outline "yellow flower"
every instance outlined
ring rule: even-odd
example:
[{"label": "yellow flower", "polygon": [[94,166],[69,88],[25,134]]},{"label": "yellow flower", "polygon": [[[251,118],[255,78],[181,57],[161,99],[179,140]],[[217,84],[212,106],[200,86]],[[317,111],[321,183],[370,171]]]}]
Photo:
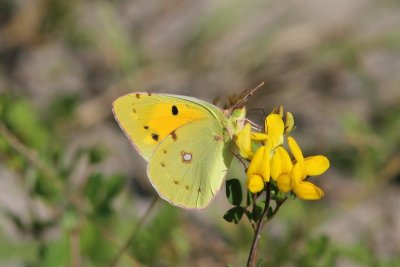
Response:
[{"label": "yellow flower", "polygon": [[291,176],[293,165],[289,155],[287,151],[281,146],[276,149],[276,150],[271,160],[271,177],[275,182],[276,180],[279,190],[286,193],[292,190],[291,184]]},{"label": "yellow flower", "polygon": [[239,149],[240,156],[245,159],[251,159],[253,155],[251,137],[251,126],[248,122],[239,133],[238,133],[235,141],[237,146]]},{"label": "yellow flower", "polygon": [[264,186],[264,182],[262,178],[260,176],[256,175],[252,176],[247,180],[247,186],[249,191],[253,193],[257,193],[263,190]]},{"label": "yellow flower", "polygon": [[[288,144],[291,152],[295,160],[293,163],[287,151],[282,147],[284,140],[284,134],[288,134],[294,127],[294,119],[291,113],[287,112],[284,119],[283,107],[281,106],[265,118],[265,133],[255,132],[251,132],[251,126],[248,122],[237,135],[235,141],[241,157],[251,161],[247,170],[247,186],[250,192],[255,193],[262,191],[264,187],[265,182],[269,182],[270,176],[277,184],[279,190],[285,193],[292,191],[300,198],[311,200],[319,199],[325,194],[320,188],[305,180],[307,176],[315,176],[324,173],[329,167],[329,160],[325,157],[320,155],[304,158],[303,154],[297,143],[292,137],[288,137]],[[254,154],[253,149],[253,140],[262,144]]]},{"label": "yellow flower", "polygon": [[289,147],[292,153],[296,160],[295,164],[292,171],[292,185],[293,191],[299,198],[309,200],[315,200],[319,199],[324,196],[324,192],[320,188],[309,182],[303,180],[308,176],[315,176],[323,174],[330,166],[329,160],[325,157],[320,155],[304,158],[303,154],[300,148],[297,143],[292,137],[288,137],[288,141]]},{"label": "yellow flower", "polygon": [[251,125],[248,123],[246,123],[242,130],[236,135],[235,141],[237,148],[238,146],[239,153],[242,158],[250,160],[253,156],[252,141],[264,142],[268,142],[272,150],[283,143],[283,135],[285,126],[283,120],[279,115],[275,114],[271,114],[266,117],[265,124],[265,133],[251,132]]},{"label": "yellow flower", "polygon": [[271,148],[275,148],[283,143],[284,123],[280,115],[276,114],[272,114],[268,115],[265,121],[265,131],[268,136],[268,142]]},{"label": "yellow flower", "polygon": [[294,124],[294,118],[292,113],[290,112],[286,112],[286,114],[284,114],[283,106],[281,105],[273,110],[271,113],[271,114],[275,114],[279,115],[283,120],[284,118],[284,132],[285,134],[289,134],[293,129],[295,125]]},{"label": "yellow flower", "polygon": [[236,136],[235,141],[237,148],[238,146],[239,153],[242,158],[250,160],[253,156],[254,154],[252,146],[252,141],[265,141],[269,138],[268,137],[267,135],[263,133],[251,132],[251,126],[248,122]]},{"label": "yellow flower", "polygon": [[270,178],[270,152],[271,150],[269,146],[263,146],[260,146],[253,157],[247,170],[247,184],[249,191],[253,193],[260,192],[264,187],[264,182],[268,182]]},{"label": "yellow flower", "polygon": [[303,154],[297,143],[292,137],[288,137],[288,142],[290,150],[296,161],[293,165],[289,156],[284,147],[278,147],[274,155],[271,160],[271,176],[273,180],[277,181],[277,184],[280,191],[285,192],[293,191],[299,198],[307,200],[316,200],[321,198],[325,194],[320,188],[309,182],[303,180],[308,176],[313,176],[320,175],[326,171],[329,167],[329,160],[325,157],[321,155],[304,158]]},{"label": "yellow flower", "polygon": [[[272,113],[265,118],[265,133],[255,132],[251,132],[251,126],[248,122],[237,135],[235,141],[241,157],[245,159],[251,160],[247,172],[247,185],[250,192],[255,193],[262,191],[264,187],[264,183],[269,181],[271,176],[270,163],[271,156],[275,154],[272,166],[276,167],[273,169],[272,178],[277,181],[281,191],[287,192],[292,190],[291,179],[292,163],[288,154],[281,146],[284,140],[283,135],[287,126],[284,122],[281,115]],[[255,154],[253,150],[253,141],[261,142],[262,145],[257,149]],[[293,126],[294,122],[291,114],[287,114],[289,123],[289,127]]]}]

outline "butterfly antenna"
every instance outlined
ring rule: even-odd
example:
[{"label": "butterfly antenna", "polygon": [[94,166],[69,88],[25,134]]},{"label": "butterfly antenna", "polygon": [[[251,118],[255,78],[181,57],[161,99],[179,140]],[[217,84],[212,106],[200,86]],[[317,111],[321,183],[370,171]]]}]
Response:
[{"label": "butterfly antenna", "polygon": [[266,83],[262,82],[259,85],[253,89],[245,96],[232,107],[233,110],[238,108],[242,106],[248,99],[250,97],[260,88]]},{"label": "butterfly antenna", "polygon": [[252,128],[257,130],[260,131],[261,131],[262,127],[260,126],[256,123],[252,121],[247,118],[244,119],[249,123],[250,123],[250,124]]}]

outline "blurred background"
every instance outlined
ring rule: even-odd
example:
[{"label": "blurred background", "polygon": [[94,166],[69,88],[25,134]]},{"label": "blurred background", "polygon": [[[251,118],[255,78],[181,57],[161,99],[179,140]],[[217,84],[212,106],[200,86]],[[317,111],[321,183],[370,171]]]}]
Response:
[{"label": "blurred background", "polygon": [[[208,209],[198,212],[181,210],[161,201],[152,205],[155,194],[146,177],[146,164],[133,149],[112,116],[111,103],[118,96],[135,90],[188,95],[223,105],[228,96],[253,88],[263,81],[265,85],[248,103],[248,108],[262,108],[268,112],[280,104],[295,115],[297,129],[293,134],[304,149],[305,155],[327,154],[331,162],[331,169],[314,181],[325,190],[326,197],[317,202],[289,200],[264,230],[259,253],[264,266],[335,266],[345,267],[372,266],[400,266],[400,2],[392,0],[313,1],[309,0],[265,1],[213,0],[194,1],[122,0],[106,1],[62,0],[0,0],[0,267],[106,266],[245,266],[253,231],[245,219],[237,225],[226,222],[221,216],[230,208],[223,189]],[[249,115],[255,117],[260,114],[253,110]]]}]

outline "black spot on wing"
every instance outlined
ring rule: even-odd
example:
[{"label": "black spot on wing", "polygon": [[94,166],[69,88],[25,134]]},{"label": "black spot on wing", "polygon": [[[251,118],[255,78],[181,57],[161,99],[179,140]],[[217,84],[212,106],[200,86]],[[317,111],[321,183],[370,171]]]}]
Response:
[{"label": "black spot on wing", "polygon": [[175,116],[178,115],[178,109],[174,104],[172,107],[172,111],[171,109],[173,115]]},{"label": "black spot on wing", "polygon": [[155,133],[151,133],[153,134],[151,136],[154,141],[158,141],[159,137],[159,135]]},{"label": "black spot on wing", "polygon": [[140,94],[136,93],[136,98],[140,99],[138,98],[140,98]]},{"label": "black spot on wing", "polygon": [[150,127],[146,125],[145,124],[144,129],[148,130],[149,128]]}]

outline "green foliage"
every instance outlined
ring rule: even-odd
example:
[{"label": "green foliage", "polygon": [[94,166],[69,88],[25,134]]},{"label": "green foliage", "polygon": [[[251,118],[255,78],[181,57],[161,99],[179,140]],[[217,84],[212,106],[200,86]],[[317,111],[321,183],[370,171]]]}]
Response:
[{"label": "green foliage", "polygon": [[105,159],[106,155],[106,151],[101,147],[92,147],[88,152],[89,156],[89,160],[91,164],[96,164],[101,162]]},{"label": "green foliage", "polygon": [[58,189],[55,183],[48,182],[50,181],[46,178],[46,174],[39,172],[36,173],[36,178],[32,186],[32,190],[31,191],[33,196],[38,196],[44,200],[57,202],[61,196],[60,197],[59,187]]},{"label": "green foliage", "polygon": [[247,213],[246,215],[252,220],[255,221],[255,222],[260,220],[261,218],[262,213],[265,207],[265,201],[258,201],[254,206],[252,211]]},{"label": "green foliage", "polygon": [[50,139],[50,136],[44,124],[41,122],[39,114],[35,111],[32,105],[27,101],[23,99],[15,99],[14,97],[5,95],[0,97],[0,106],[2,106],[1,117],[2,119],[15,134],[26,144],[33,148],[37,149],[41,151],[45,149]]},{"label": "green foliage", "polygon": [[60,123],[64,123],[69,119],[73,119],[73,115],[76,107],[77,107],[78,103],[78,96],[77,96],[73,94],[66,94],[68,95],[64,95],[56,97],[50,104],[47,109],[53,111],[47,114],[46,115],[46,119],[49,124],[57,123],[59,125]]},{"label": "green foliage", "polygon": [[245,209],[244,208],[240,206],[236,206],[228,210],[223,217],[227,222],[232,222],[236,224],[240,221],[245,211]]},{"label": "green foliage", "polygon": [[121,191],[124,185],[124,180],[122,176],[117,175],[106,177],[99,173],[94,173],[88,177],[87,183],[84,189],[84,193],[87,197],[90,203],[92,208],[91,208],[93,215],[104,217],[108,217],[113,210],[111,206],[113,198]]},{"label": "green foliage", "polygon": [[230,179],[226,181],[226,196],[228,200],[231,204],[236,206],[241,204],[242,200],[242,187],[240,182],[239,179]]},{"label": "green foliage", "polygon": [[64,236],[59,239],[50,241],[44,245],[43,245],[42,249],[43,253],[42,255],[41,266],[46,267],[59,267],[64,266],[69,263],[70,251],[71,250],[68,238],[68,236]]},{"label": "green foliage", "polygon": [[379,110],[370,121],[348,114],[343,118],[342,123],[346,133],[349,137],[351,136],[353,141],[347,146],[334,148],[331,151],[330,156],[342,173],[354,173],[354,176],[364,180],[373,184],[376,179],[376,175],[396,154],[400,145],[400,140],[398,132],[400,125],[399,107],[394,107],[388,106]]},{"label": "green foliage", "polygon": [[153,218],[151,222],[142,228],[137,234],[136,238],[134,239],[130,248],[133,255],[140,261],[148,266],[153,266],[157,263],[161,263],[162,261],[159,256],[162,252],[162,250],[171,238],[175,228],[178,227],[177,218],[178,212],[178,208],[168,205],[163,205],[162,208],[157,215]]},{"label": "green foliage", "polygon": [[49,0],[46,7],[48,11],[42,20],[41,31],[47,33],[51,33],[55,32],[61,28],[63,28],[67,25],[73,23],[73,10],[75,1],[68,1],[68,2],[60,0]]},{"label": "green foliage", "polygon": [[[184,77],[188,77],[193,91],[185,91],[188,96],[200,88],[211,88],[227,84],[241,87],[267,80],[266,98],[254,99],[265,108],[281,96],[289,103],[295,101],[296,109],[308,113],[313,109],[324,116],[314,116],[313,122],[321,123],[317,135],[329,133],[330,143],[318,138],[318,144],[329,152],[328,156],[331,160],[332,176],[339,178],[330,183],[322,207],[315,203],[285,205],[264,232],[259,254],[263,260],[258,266],[275,266],[324,267],[344,265],[388,267],[400,266],[400,256],[395,253],[382,257],[374,241],[366,238],[352,244],[344,244],[316,234],[331,219],[345,216],[337,207],[338,196],[346,195],[347,179],[358,188],[352,197],[338,204],[352,210],[364,201],[359,192],[370,198],[369,194],[386,195],[388,189],[397,190],[399,181],[398,162],[400,142],[400,115],[396,69],[400,40],[393,16],[399,5],[393,1],[368,5],[364,12],[356,12],[340,21],[344,31],[320,24],[326,31],[321,36],[312,24],[320,20],[320,15],[305,17],[305,9],[293,15],[293,6],[275,1],[259,1],[253,5],[243,1],[198,5],[201,16],[184,16],[193,12],[190,5],[153,4],[135,3],[136,7],[148,7],[139,13],[126,1],[66,1],[62,0],[28,1],[0,0],[0,31],[3,38],[0,47],[0,122],[28,151],[21,151],[5,136],[0,133],[0,159],[1,201],[9,194],[5,177],[10,175],[18,190],[13,202],[1,202],[0,266],[77,266],[73,260],[79,259],[82,267],[108,266],[142,217],[143,199],[130,190],[127,178],[109,170],[107,140],[100,144],[76,146],[76,137],[93,129],[77,125],[76,108],[99,98],[107,115],[101,123],[111,124],[110,96],[118,91],[146,87],[146,79],[151,77],[153,90],[183,88]],[[265,205],[265,194],[254,195],[243,189],[243,179],[227,182],[227,203],[231,203],[223,221],[219,204],[195,215],[166,205],[158,206],[135,234],[133,241],[117,266],[189,266],[204,259],[207,265],[226,250],[234,266],[244,266],[253,230],[248,223],[257,221]],[[57,80],[52,80],[45,97],[48,104],[41,106],[30,97],[37,93],[35,83],[48,85],[51,80],[43,81],[43,69],[31,63],[54,47],[82,66],[82,83],[87,85],[84,91],[63,94]],[[212,237],[219,238],[215,249],[207,237],[202,240],[211,249],[207,250],[201,244],[188,242],[187,222],[199,228],[206,227]],[[274,216],[275,203],[295,197],[280,194],[271,183],[272,206],[267,210],[267,221]],[[367,20],[356,14],[386,14],[388,8],[395,12],[386,16],[369,16],[368,23],[353,23]],[[373,232],[392,230],[374,223]],[[299,127],[300,134],[307,134],[316,128]],[[380,18],[384,18],[382,30],[373,29]],[[306,95],[308,108],[302,109],[301,95]],[[299,115],[299,125],[307,126],[308,121]],[[216,208],[219,218],[207,218]],[[381,207],[391,213],[389,202]],[[74,87],[76,77],[67,78]],[[231,85],[229,94],[239,89]],[[213,230],[221,222],[219,233]],[[293,36],[302,41],[290,42]],[[214,96],[205,92],[209,100]],[[364,191],[367,183],[371,191]],[[48,61],[59,60],[56,56]]]},{"label": "green foliage", "polygon": [[111,225],[103,221],[98,221],[94,220],[95,223],[91,222],[87,222],[81,225],[81,252],[87,262],[94,266],[104,265],[104,263],[109,262],[116,253],[116,249],[115,245],[105,238],[104,229],[108,229]]},{"label": "green foliage", "polygon": [[307,242],[305,250],[296,257],[295,262],[300,266],[311,266],[309,267],[318,266],[324,266],[328,267],[332,266],[336,266],[336,253],[329,247],[330,243],[329,239],[325,236],[321,236],[317,238],[309,240]]},{"label": "green foliage", "polygon": [[223,218],[228,222],[238,224],[246,210],[245,208],[241,206],[242,201],[243,197],[242,189],[242,185],[239,179],[235,178],[234,179],[230,179],[226,181],[226,197],[231,204],[235,206],[227,211],[224,215]]},{"label": "green foliage", "polygon": [[[266,184],[263,191],[258,193],[254,194],[247,190],[246,191],[246,201],[244,206],[242,205],[243,195],[243,187],[240,180],[235,178],[236,179],[230,179],[226,181],[226,198],[234,206],[225,213],[223,217],[224,220],[230,223],[238,224],[244,215],[245,215],[251,223],[254,229],[258,222],[265,219],[263,217],[263,213],[268,221],[276,214],[281,204],[285,202],[288,197],[284,194],[279,193],[276,186],[271,182]],[[267,195],[266,191],[270,189],[269,196],[271,200],[277,202],[274,209],[270,206],[266,207],[266,200],[261,197]]]},{"label": "green foliage", "polygon": [[[125,228],[112,230],[114,225],[118,224],[122,215],[115,209],[114,200],[123,193],[126,182],[123,176],[116,174],[106,175],[96,170],[95,166],[101,164],[107,157],[107,149],[102,145],[76,149],[71,160],[66,161],[64,155],[66,148],[62,136],[58,136],[52,127],[58,127],[59,123],[71,116],[76,105],[74,99],[69,98],[56,102],[55,112],[47,116],[46,121],[28,101],[12,95],[1,95],[0,116],[7,136],[0,136],[0,157],[5,158],[8,165],[18,172],[23,179],[21,184],[26,189],[31,202],[42,202],[62,216],[43,218],[33,210],[28,220],[12,210],[4,210],[3,213],[18,232],[25,236],[30,236],[38,241],[30,245],[30,253],[26,257],[19,253],[20,260],[30,266],[69,266],[78,254],[86,266],[102,266],[113,259],[120,248],[114,244],[118,241],[110,242],[110,233],[118,237]],[[178,225],[178,209],[165,204],[149,223],[139,229],[129,247],[128,253],[147,266],[159,262],[159,256],[173,240],[181,240],[173,236]],[[78,186],[72,182],[71,177],[82,162],[86,162],[88,171]],[[124,222],[130,232],[138,218],[130,215]],[[45,237],[54,229],[61,231],[59,237],[49,239]],[[171,258],[171,262],[179,262],[178,258]],[[119,243],[126,242],[125,234]],[[171,243],[177,249],[182,245]],[[30,177],[29,181],[24,177]]]}]

